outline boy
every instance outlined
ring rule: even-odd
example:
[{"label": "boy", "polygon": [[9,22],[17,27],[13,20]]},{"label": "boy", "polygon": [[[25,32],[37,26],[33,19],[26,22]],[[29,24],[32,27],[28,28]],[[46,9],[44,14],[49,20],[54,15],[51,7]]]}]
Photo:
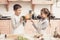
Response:
[{"label": "boy", "polygon": [[21,10],[22,6],[18,4],[15,4],[13,7],[14,12],[15,12],[13,16],[12,16],[13,28],[14,32],[13,30],[13,34],[19,34],[23,33],[24,28],[23,27],[21,17]]}]

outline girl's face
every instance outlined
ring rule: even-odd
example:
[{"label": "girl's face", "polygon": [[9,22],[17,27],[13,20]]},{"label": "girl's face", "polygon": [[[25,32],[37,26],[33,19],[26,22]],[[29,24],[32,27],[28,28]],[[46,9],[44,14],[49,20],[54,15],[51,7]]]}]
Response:
[{"label": "girl's face", "polygon": [[43,13],[41,13],[41,17],[43,18],[47,18],[47,14]]}]

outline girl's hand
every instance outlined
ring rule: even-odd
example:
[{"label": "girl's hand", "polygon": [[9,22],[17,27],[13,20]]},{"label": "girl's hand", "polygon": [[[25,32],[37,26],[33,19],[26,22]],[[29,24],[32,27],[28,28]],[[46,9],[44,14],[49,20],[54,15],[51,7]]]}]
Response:
[{"label": "girl's hand", "polygon": [[39,38],[43,36],[42,34],[38,34],[34,35],[35,38]]}]

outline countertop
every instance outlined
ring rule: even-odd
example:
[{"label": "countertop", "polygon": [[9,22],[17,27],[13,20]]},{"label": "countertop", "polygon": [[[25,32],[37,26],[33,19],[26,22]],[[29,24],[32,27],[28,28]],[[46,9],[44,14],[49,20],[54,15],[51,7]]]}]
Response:
[{"label": "countertop", "polygon": [[11,17],[7,16],[2,16],[1,18],[0,16],[0,20],[11,20]]}]

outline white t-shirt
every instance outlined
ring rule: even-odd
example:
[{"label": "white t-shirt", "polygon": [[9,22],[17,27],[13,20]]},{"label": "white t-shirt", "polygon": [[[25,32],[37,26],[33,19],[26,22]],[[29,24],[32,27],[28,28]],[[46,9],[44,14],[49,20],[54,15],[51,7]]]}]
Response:
[{"label": "white t-shirt", "polygon": [[14,29],[20,25],[20,16],[12,15],[11,18],[12,18],[13,28]]},{"label": "white t-shirt", "polygon": [[22,23],[20,23],[20,20],[21,16],[18,16],[14,15],[10,18],[12,18],[13,30],[13,34],[22,34],[24,32],[24,28]]},{"label": "white t-shirt", "polygon": [[39,21],[36,25],[35,22],[33,25],[39,33],[41,30],[45,30],[49,25],[49,23],[48,19],[44,19],[43,21],[42,19],[40,20]]}]

